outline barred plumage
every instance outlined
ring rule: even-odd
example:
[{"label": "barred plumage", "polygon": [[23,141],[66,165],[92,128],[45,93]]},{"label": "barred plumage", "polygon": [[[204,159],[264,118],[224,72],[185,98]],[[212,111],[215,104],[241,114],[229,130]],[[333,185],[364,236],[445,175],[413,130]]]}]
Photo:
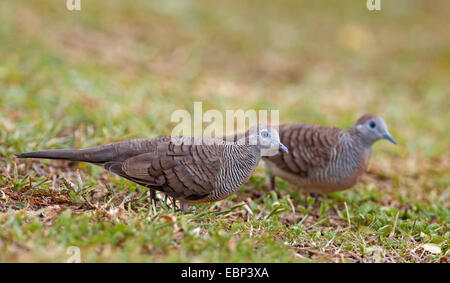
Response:
[{"label": "barred plumage", "polygon": [[[385,122],[381,117],[367,113],[359,119],[351,129],[347,130],[331,127],[323,127],[304,124],[288,124],[279,126],[280,140],[289,147],[289,153],[281,153],[277,155],[263,158],[272,176],[277,176],[307,191],[318,193],[323,193],[347,189],[355,185],[367,168],[371,152],[371,147],[374,142],[383,138],[395,143],[395,141],[389,133]],[[270,186],[274,184],[273,179]]]},{"label": "barred plumage", "polygon": [[250,130],[245,134],[235,135],[232,140],[246,139],[243,144],[234,143],[230,144],[226,143],[227,137],[221,138],[204,138],[203,143],[198,145],[194,143],[194,137],[159,137],[152,139],[131,140],[82,150],[51,150],[31,152],[18,154],[18,158],[36,158],[57,159],[88,162],[103,166],[107,170],[146,187],[163,192],[185,203],[208,202],[223,199],[232,194],[246,182],[256,167],[261,157],[261,149],[266,147],[262,142],[260,133],[265,131],[270,133],[263,139],[268,139],[270,146],[280,145],[278,133],[274,128],[260,127],[256,133],[257,143],[252,145],[249,140],[256,137],[249,134]]}]

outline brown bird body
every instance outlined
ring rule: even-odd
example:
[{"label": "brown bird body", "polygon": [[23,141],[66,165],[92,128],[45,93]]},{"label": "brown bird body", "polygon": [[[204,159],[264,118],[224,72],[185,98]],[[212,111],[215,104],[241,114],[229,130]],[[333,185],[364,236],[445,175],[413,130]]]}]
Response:
[{"label": "brown bird body", "polygon": [[[288,124],[279,126],[280,140],[289,148],[289,152],[263,158],[272,176],[278,176],[292,184],[312,193],[325,193],[347,189],[353,187],[367,169],[371,153],[372,144],[376,141],[384,138],[396,143],[389,133],[385,122],[381,117],[367,113],[359,119],[351,129],[345,130],[333,127],[325,127],[302,124]],[[273,189],[273,178],[270,183]]]},{"label": "brown bird body", "polygon": [[[252,137],[247,133],[243,135],[236,135],[230,139],[218,138],[205,138],[201,144],[197,144],[194,137],[172,137],[168,136],[151,139],[130,140],[87,149],[75,150],[66,150],[62,149],[39,151],[17,154],[18,158],[34,158],[57,159],[87,162],[103,166],[107,170],[146,187],[160,191],[184,203],[210,202],[224,199],[236,191],[247,181],[257,165],[261,157],[261,149],[280,144],[278,133],[274,128],[260,130],[257,134],[255,144],[249,144],[248,140]],[[264,145],[260,144],[260,132],[269,132],[269,144]],[[245,139],[243,143],[235,142],[240,139]],[[224,141],[235,140],[231,144]]]}]

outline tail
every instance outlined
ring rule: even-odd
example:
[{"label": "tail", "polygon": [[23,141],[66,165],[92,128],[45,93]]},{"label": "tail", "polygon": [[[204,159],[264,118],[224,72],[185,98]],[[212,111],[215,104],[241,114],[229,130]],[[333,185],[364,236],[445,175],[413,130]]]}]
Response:
[{"label": "tail", "polygon": [[86,162],[100,164],[110,161],[115,159],[116,154],[112,146],[101,146],[92,148],[76,150],[66,149],[47,150],[39,151],[27,152],[14,155],[18,158],[30,158],[51,159],[66,160],[73,161]]},{"label": "tail", "polygon": [[113,161],[118,162],[122,162],[131,157],[147,152],[156,150],[157,140],[153,139],[146,140],[144,139],[139,139],[137,140],[132,140],[104,145],[86,149],[75,150],[67,149],[62,149],[38,151],[16,154],[16,158],[31,158],[54,159],[75,161],[93,163],[100,165],[103,165],[104,163]]}]

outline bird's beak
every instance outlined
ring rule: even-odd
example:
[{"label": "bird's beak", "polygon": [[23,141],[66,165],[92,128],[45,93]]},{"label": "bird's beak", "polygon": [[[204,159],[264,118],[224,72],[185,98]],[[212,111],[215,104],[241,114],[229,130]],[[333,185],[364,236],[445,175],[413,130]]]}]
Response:
[{"label": "bird's beak", "polygon": [[280,150],[281,150],[287,153],[288,152],[288,148],[280,142],[279,145]]},{"label": "bird's beak", "polygon": [[385,132],[382,134],[383,138],[388,140],[394,144],[397,144],[396,140],[394,139],[390,133],[386,131],[387,132]]}]

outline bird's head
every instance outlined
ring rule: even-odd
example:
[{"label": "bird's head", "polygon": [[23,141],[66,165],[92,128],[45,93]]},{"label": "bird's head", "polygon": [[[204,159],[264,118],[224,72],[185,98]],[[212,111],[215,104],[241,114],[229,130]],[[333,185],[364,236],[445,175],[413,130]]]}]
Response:
[{"label": "bird's head", "polygon": [[261,149],[261,156],[271,156],[277,154],[281,150],[285,152],[289,152],[288,151],[287,147],[280,142],[279,134],[276,128],[269,126],[261,125],[257,125],[252,127],[248,130],[248,138],[250,145],[255,145]]},{"label": "bird's head", "polygon": [[393,143],[393,144],[397,144],[396,140],[392,136],[389,132],[387,125],[383,118],[377,115],[371,114],[365,114],[359,118],[353,127],[354,130],[359,134],[362,139],[364,143],[370,146],[375,142],[381,139],[385,139]]}]

